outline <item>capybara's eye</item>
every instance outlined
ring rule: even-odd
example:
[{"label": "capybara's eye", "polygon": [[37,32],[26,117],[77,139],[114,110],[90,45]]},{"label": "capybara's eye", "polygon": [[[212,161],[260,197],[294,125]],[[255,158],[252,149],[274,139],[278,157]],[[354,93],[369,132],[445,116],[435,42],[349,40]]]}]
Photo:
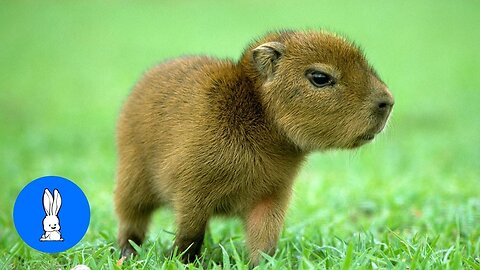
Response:
[{"label": "capybara's eye", "polygon": [[314,70],[309,70],[306,72],[306,76],[312,84],[316,87],[322,87],[334,85],[335,83],[333,79],[330,75],[320,71]]}]

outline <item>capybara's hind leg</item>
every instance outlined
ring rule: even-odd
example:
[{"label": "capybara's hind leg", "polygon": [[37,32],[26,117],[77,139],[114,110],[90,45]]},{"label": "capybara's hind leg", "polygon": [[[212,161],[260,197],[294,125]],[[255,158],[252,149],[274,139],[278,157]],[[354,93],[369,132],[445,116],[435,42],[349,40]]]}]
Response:
[{"label": "capybara's hind leg", "polygon": [[128,257],[135,252],[128,240],[132,240],[135,244],[139,245],[143,244],[150,220],[151,215],[155,207],[151,206],[145,206],[131,205],[129,209],[117,210],[118,215],[122,217],[120,221],[118,235],[118,240],[121,250],[121,256]]},{"label": "capybara's hind leg", "polygon": [[174,247],[176,247],[179,254],[182,254],[181,258],[184,263],[189,263],[194,261],[199,256],[203,242],[207,223],[210,215],[207,209],[200,206],[202,202],[197,202],[191,201],[191,205],[187,200],[178,205],[175,206],[177,225],[177,232]]},{"label": "capybara's hind leg", "polygon": [[115,195],[115,206],[119,221],[118,241],[121,249],[121,255],[127,257],[134,253],[134,249],[127,240],[131,240],[139,246],[143,243],[153,211],[161,204],[153,193],[148,184],[149,182],[148,175],[141,170],[136,170],[131,163],[125,167],[119,166],[117,184]]}]

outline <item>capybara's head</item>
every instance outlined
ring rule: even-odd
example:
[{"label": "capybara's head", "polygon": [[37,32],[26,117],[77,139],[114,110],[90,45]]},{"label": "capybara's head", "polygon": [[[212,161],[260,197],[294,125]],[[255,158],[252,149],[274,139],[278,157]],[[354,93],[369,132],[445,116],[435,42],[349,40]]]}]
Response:
[{"label": "capybara's head", "polygon": [[394,103],[392,95],[357,47],[343,38],[326,32],[285,32],[271,33],[251,46],[244,54],[241,64],[251,66],[253,79],[257,84],[265,111],[283,133],[300,148],[307,151],[335,148],[354,148],[369,142],[384,128]]}]

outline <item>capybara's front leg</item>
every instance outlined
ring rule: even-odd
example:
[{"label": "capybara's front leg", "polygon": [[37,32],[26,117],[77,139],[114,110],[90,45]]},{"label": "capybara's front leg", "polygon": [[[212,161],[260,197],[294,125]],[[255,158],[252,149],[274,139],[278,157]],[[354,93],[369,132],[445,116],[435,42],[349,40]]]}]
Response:
[{"label": "capybara's front leg", "polygon": [[280,233],[282,229],[284,221],[284,216],[286,211],[288,196],[270,196],[258,201],[248,212],[246,216],[245,224],[247,236],[247,243],[250,254],[250,260],[254,266],[258,264],[262,257],[261,252],[271,255],[274,254]]}]

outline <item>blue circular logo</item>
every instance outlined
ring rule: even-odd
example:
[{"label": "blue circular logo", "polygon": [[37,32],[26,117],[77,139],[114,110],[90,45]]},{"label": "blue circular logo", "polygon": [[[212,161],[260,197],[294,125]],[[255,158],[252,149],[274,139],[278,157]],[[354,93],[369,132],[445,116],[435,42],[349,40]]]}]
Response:
[{"label": "blue circular logo", "polygon": [[86,197],[82,190],[74,183],[68,179],[57,176],[46,176],[34,180],[22,189],[15,202],[13,214],[14,222],[17,231],[21,238],[31,247],[42,252],[53,253],[62,252],[76,245],[84,236],[88,228],[90,220],[90,208]]}]

